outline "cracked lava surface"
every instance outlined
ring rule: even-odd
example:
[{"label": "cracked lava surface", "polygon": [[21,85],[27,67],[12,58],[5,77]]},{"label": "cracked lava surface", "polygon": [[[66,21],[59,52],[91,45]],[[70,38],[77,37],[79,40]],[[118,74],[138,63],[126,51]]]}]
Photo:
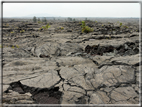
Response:
[{"label": "cracked lava surface", "polygon": [[[103,31],[103,28],[98,31],[90,32],[92,33],[82,34],[77,30],[80,26],[78,22],[74,23],[64,22],[59,23],[53,21],[51,27],[47,32],[39,32],[36,28],[32,29],[32,33],[39,36],[34,36],[30,34],[30,25],[27,24],[26,27],[22,27],[26,31],[21,35],[17,33],[13,36],[5,36],[11,29],[4,28],[3,35],[3,45],[8,47],[3,47],[3,57],[2,61],[3,65],[3,98],[2,100],[3,104],[139,104],[140,102],[139,98],[140,92],[139,77],[140,79],[139,62],[140,55],[139,52],[139,32],[125,33],[111,34],[111,39],[108,39],[109,35],[98,34],[96,35],[97,32]],[[58,25],[62,25],[65,29],[61,31],[57,30],[56,27]],[[72,32],[68,32],[68,29],[71,29],[72,26],[76,26]],[[16,46],[17,44],[20,48],[10,48],[11,45]],[[93,24],[95,28],[100,26],[95,24],[88,22],[88,24]],[[38,24],[32,24],[33,28],[39,26]],[[17,22],[17,26],[22,22]],[[16,28],[15,31],[19,31]]]}]

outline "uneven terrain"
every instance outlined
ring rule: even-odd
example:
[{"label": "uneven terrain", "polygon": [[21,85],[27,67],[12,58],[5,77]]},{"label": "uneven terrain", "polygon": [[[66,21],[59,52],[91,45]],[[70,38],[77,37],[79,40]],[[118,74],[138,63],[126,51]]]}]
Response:
[{"label": "uneven terrain", "polygon": [[[93,32],[85,33],[81,32],[81,24],[79,21],[69,22],[47,21],[47,23],[42,23],[42,24],[20,21],[10,20],[12,21],[5,21],[3,24],[3,38],[2,36],[3,45],[1,46],[3,50],[2,52],[3,84],[3,104],[91,104],[89,105],[98,104],[140,104],[140,65],[140,51],[139,46],[140,42],[139,37],[139,26],[137,22],[122,23],[122,26],[120,26],[120,22],[115,22],[111,23],[107,22],[85,21],[87,26],[91,27],[93,30]],[[48,22],[51,27],[47,30],[38,29],[42,26],[47,24]]]}]

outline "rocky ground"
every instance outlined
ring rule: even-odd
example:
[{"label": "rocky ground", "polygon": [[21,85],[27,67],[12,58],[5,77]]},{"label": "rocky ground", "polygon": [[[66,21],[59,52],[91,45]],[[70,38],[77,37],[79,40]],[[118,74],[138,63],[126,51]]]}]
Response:
[{"label": "rocky ground", "polygon": [[123,26],[120,26],[120,23],[116,22],[112,23],[105,22],[86,21],[86,25],[93,28],[93,32],[87,33],[82,33],[79,21],[73,22],[58,22],[50,21],[49,24],[51,26],[47,31],[39,30],[42,25],[46,25],[46,23],[41,24],[26,22],[17,22],[12,20],[4,23],[3,28],[3,47],[2,57],[3,77],[3,97],[2,99],[3,105],[8,104],[77,104],[91,104],[89,105],[98,104],[139,104],[141,100],[140,99],[140,69],[139,71],[140,65],[139,43],[140,45],[139,36],[139,27],[138,23],[123,23]]}]

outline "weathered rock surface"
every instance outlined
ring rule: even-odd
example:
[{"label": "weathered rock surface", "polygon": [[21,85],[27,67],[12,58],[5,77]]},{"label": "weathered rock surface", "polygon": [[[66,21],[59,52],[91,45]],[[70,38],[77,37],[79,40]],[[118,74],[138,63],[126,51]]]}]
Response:
[{"label": "weathered rock surface", "polygon": [[[139,104],[140,102],[140,78],[140,73],[139,66],[140,68],[139,40],[139,36],[138,32],[129,33],[124,30],[126,32],[116,32],[119,34],[115,35],[116,34],[109,35],[108,31],[105,35],[105,32],[99,33],[107,28],[108,29],[112,29],[112,26],[109,28],[107,24],[105,27],[101,27],[99,31],[95,30],[102,25],[100,24],[92,24],[88,21],[86,25],[94,27],[95,31],[87,34],[83,34],[77,33],[77,29],[79,29],[80,25],[76,23],[66,23],[61,25],[64,26],[64,30],[60,31],[60,29],[54,28],[58,25],[52,23],[50,31],[44,32],[40,31],[37,37],[31,36],[28,30],[26,31],[27,35],[15,36],[8,40],[10,41],[9,43],[5,36],[4,38],[3,59],[2,58],[3,72],[3,104],[76,104],[86,104],[90,105],[97,104]],[[30,29],[30,26],[34,27],[35,25],[27,25]],[[72,30],[70,29],[73,32],[68,32],[70,27]],[[36,34],[37,32],[33,30],[33,33]],[[118,30],[120,28],[113,27]],[[3,32],[6,32],[7,27]],[[75,26],[74,28],[71,26]]]},{"label": "weathered rock surface", "polygon": [[3,100],[1,100],[5,103],[3,104],[33,104],[34,102],[31,97],[31,94],[30,93],[20,94],[17,92],[10,90],[9,89],[9,93],[4,93],[3,96]]}]

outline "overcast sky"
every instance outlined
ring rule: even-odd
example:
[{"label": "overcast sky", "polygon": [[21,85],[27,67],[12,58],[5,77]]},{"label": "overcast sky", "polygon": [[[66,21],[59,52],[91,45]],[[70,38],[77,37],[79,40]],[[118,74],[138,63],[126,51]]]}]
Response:
[{"label": "overcast sky", "polygon": [[21,17],[28,16],[41,15],[39,16],[45,15],[67,17],[140,17],[140,4],[138,3],[3,3],[3,17]]}]

